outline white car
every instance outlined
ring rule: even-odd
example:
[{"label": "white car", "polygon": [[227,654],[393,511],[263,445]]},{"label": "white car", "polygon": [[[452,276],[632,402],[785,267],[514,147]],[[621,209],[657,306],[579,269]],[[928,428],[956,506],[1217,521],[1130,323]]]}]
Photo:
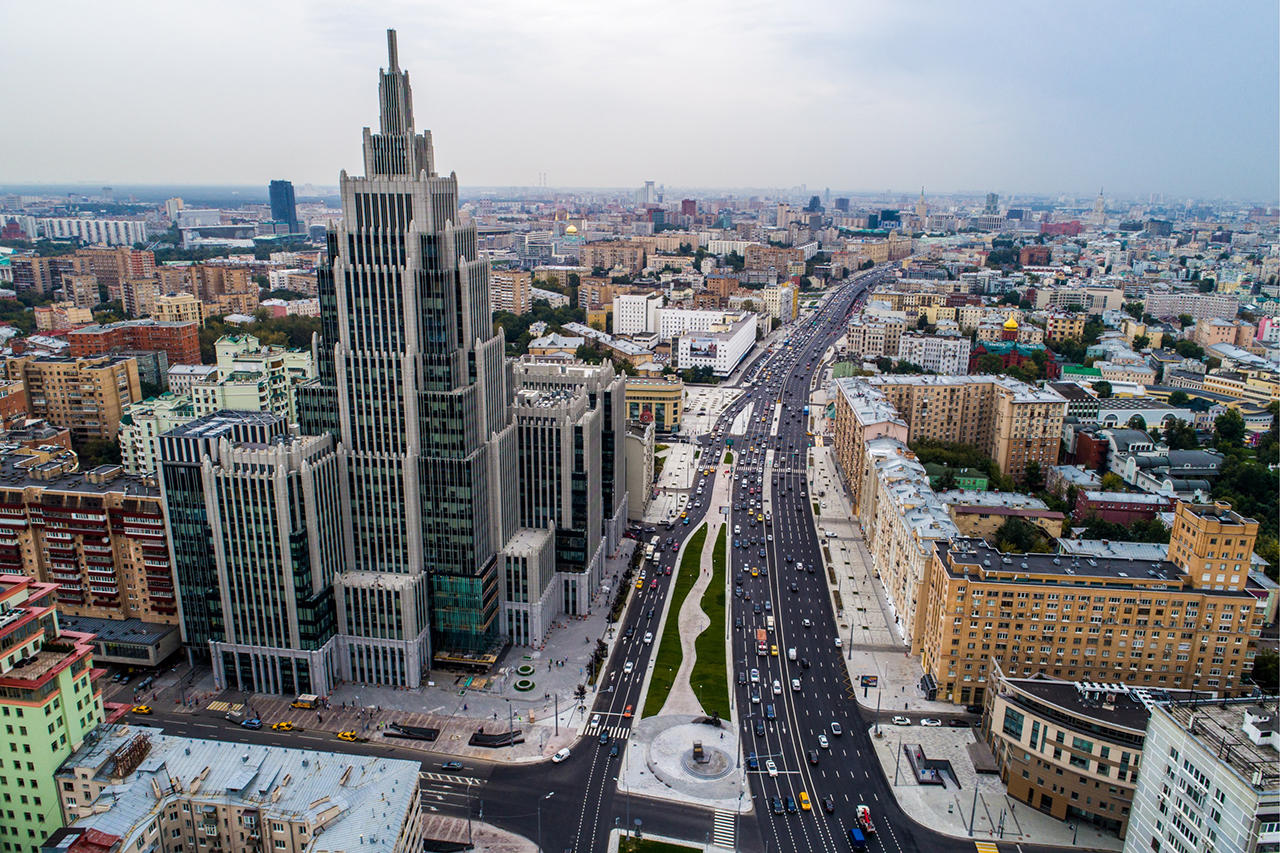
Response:
[{"label": "white car", "polygon": [[[644,644],[652,644],[653,636],[652,632],[645,632],[643,639]],[[837,646],[839,643],[837,640]]]},{"label": "white car", "polygon": [[835,647],[839,648],[842,647],[842,640],[838,635],[834,641]]},{"label": "white car", "polygon": [[905,726],[911,725],[911,719],[902,715],[897,715],[892,717],[891,721],[894,725]]},{"label": "white car", "polygon": [[566,747],[556,752],[551,759],[553,763],[561,763],[567,760],[570,756],[570,750]]},{"label": "white car", "polygon": [[801,690],[801,681],[797,678],[792,678],[791,681],[791,687],[793,691],[798,692]]},{"label": "white car", "polygon": [[775,679],[772,684],[772,688],[774,695],[779,695],[782,693],[782,689],[781,685],[779,681]]},{"label": "white car", "polygon": [[834,736],[838,736],[842,735],[842,728],[839,723],[833,721],[830,725],[831,732]]},{"label": "white car", "polygon": [[829,743],[828,739],[825,734],[820,733],[817,737],[817,741],[819,746],[824,749],[829,748]]},{"label": "white car", "polygon": [[634,668],[634,661],[627,661],[624,666],[624,674],[629,674],[633,672]]},{"label": "white car", "polygon": [[942,726],[942,720],[931,718],[927,718],[920,721],[920,726],[933,727],[938,727]]},{"label": "white car", "polygon": [[760,681],[760,674],[758,669],[752,668],[750,671],[750,682],[757,685]]},{"label": "white car", "polygon": [[769,776],[774,777],[778,776],[778,770],[776,764],[773,759],[768,759],[765,764],[766,770]]}]

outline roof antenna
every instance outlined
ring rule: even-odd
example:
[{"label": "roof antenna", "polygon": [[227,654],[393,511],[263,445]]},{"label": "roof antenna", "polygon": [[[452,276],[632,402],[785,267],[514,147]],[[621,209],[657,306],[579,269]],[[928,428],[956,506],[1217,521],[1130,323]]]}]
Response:
[{"label": "roof antenna", "polygon": [[389,72],[398,72],[398,55],[396,35],[396,30],[392,29],[387,29],[387,38],[389,62]]}]

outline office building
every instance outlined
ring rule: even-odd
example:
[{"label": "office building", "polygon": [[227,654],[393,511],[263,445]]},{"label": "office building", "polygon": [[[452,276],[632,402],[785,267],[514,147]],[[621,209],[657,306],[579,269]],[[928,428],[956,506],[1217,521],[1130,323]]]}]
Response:
[{"label": "office building", "polygon": [[63,449],[43,447],[0,450],[0,573],[24,575],[57,586],[55,599],[60,612],[77,616],[169,624],[178,623],[176,597],[160,494],[153,481],[125,474],[119,466],[104,466],[80,473],[75,455]]},{"label": "office building", "polygon": [[191,658],[208,659],[211,641],[221,640],[224,635],[223,599],[219,583],[213,531],[210,526],[211,510],[205,488],[204,466],[218,464],[222,450],[241,444],[267,445],[288,431],[283,418],[265,413],[225,411],[209,415],[173,428],[159,437],[158,479],[163,500],[165,527],[170,533],[170,560],[179,593],[178,601],[183,641]]},{"label": "office building", "polygon": [[431,662],[485,668],[496,662],[499,645],[499,552],[516,529],[515,459],[517,455],[502,331],[493,332],[488,261],[478,249],[475,224],[459,224],[457,178],[436,173],[430,131],[415,131],[409,76],[398,64],[394,30],[388,32],[389,66],[379,74],[380,130],[364,132],[364,177],[341,176],[342,220],[328,235],[328,264],[318,276],[321,328],[317,382],[300,390],[299,417],[303,433],[336,432],[344,449],[350,507],[343,515],[348,567],[335,581],[344,680],[417,687]]},{"label": "office building", "polygon": [[653,496],[655,475],[654,453],[656,444],[656,432],[653,422],[629,421],[626,426],[625,455],[628,510],[628,520],[641,521]]},{"label": "office building", "polygon": [[0,647],[7,652],[0,660],[0,716],[6,721],[0,737],[0,752],[5,756],[4,771],[0,775],[0,795],[4,798],[5,818],[0,821],[0,848],[13,853],[41,853],[43,839],[63,825],[60,788],[54,777],[62,762],[85,743],[86,736],[103,721],[102,699],[93,668],[91,636],[61,629],[55,607],[56,584],[39,582],[23,575],[1,574],[0,579]]},{"label": "office building", "polygon": [[221,440],[217,460],[206,459],[201,468],[214,551],[222,626],[221,636],[209,641],[216,688],[287,695],[331,693],[337,674],[333,577],[342,569],[341,474],[332,434],[323,436],[277,437],[266,445]]},{"label": "office building", "polygon": [[715,376],[728,377],[755,345],[758,326],[755,314],[722,313],[720,322],[708,325],[705,330],[681,334],[673,344],[676,366],[679,370],[710,369]]},{"label": "office building", "polygon": [[968,337],[939,335],[904,334],[900,337],[897,355],[897,359],[922,367],[927,373],[949,375],[964,375],[968,373],[970,349],[971,343]]},{"label": "office building", "polygon": [[[1236,695],[1248,689],[1244,676],[1252,662],[1251,639],[1261,629],[1263,607],[1247,587],[1248,575],[1242,571],[1233,587],[1227,580],[1217,590],[1187,571],[1220,552],[1221,545],[1209,545],[1210,532],[1224,508],[1186,506],[1176,514],[1167,560],[1139,561],[1129,557],[1002,553],[982,540],[960,538],[937,545],[919,600],[924,603],[912,633],[912,653],[921,657],[926,676],[939,699],[963,704],[982,703],[993,659],[1009,677],[1049,676],[1069,680],[1125,683],[1136,687],[1209,691],[1219,695]],[[1245,522],[1230,554],[1251,555],[1254,537]]]},{"label": "office building", "polygon": [[68,828],[23,853],[69,849],[73,853],[82,833],[93,844],[82,853],[190,853],[196,851],[307,853],[416,853],[425,847],[417,762],[321,751],[180,737],[146,726],[113,725],[102,728],[98,739],[77,748],[48,780],[51,807],[63,813]]},{"label": "office building", "polygon": [[83,358],[106,354],[121,350],[159,350],[166,354],[168,364],[199,364],[201,360],[198,323],[192,322],[168,322],[151,319],[142,319],[87,326],[69,332],[66,337],[70,345],[69,353],[72,357]]},{"label": "office building", "polygon": [[531,310],[532,304],[530,293],[531,287],[531,274],[526,271],[508,270],[491,270],[490,277],[492,310],[497,311],[506,311],[517,314],[524,314]]},{"label": "office building", "polygon": [[614,312],[614,333],[621,335],[631,335],[650,334],[658,331],[658,314],[663,304],[664,296],[658,292],[646,293],[614,293],[612,300]]},{"label": "office building", "polygon": [[272,180],[269,184],[269,196],[272,219],[278,223],[284,223],[288,229],[288,233],[297,233],[301,230],[297,215],[294,188],[291,182],[286,180]]},{"label": "office building", "polygon": [[1262,853],[1280,846],[1280,755],[1277,751],[1277,695],[1225,701],[1199,699],[1152,702],[1146,731],[1143,770],[1139,778],[1125,840],[1124,853],[1201,853]]},{"label": "office building", "polygon": [[5,364],[8,380],[22,380],[27,392],[31,415],[69,429],[76,440],[100,439],[115,440],[124,406],[141,399],[140,382],[137,361],[131,357],[103,355],[83,358],[52,356],[23,356],[9,359]]},{"label": "office building", "polygon": [[677,377],[630,377],[625,378],[625,397],[627,409],[627,420],[642,423],[652,423],[659,434],[679,432],[682,420],[684,382]]}]

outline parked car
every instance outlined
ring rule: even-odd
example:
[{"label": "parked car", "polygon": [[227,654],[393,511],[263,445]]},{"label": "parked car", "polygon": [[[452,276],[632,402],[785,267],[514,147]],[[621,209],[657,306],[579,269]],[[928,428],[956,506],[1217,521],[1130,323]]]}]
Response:
[{"label": "parked car", "polygon": [[899,715],[896,715],[892,717],[891,721],[894,725],[905,726],[911,725],[911,720],[907,717]]},{"label": "parked car", "polygon": [[553,763],[561,763],[567,760],[570,756],[570,749],[566,747],[561,749],[554,754],[551,759]]}]

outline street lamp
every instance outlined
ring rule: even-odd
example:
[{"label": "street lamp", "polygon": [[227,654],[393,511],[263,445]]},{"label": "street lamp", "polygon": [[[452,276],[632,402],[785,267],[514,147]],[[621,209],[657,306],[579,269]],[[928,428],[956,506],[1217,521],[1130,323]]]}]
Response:
[{"label": "street lamp", "polygon": [[537,809],[538,821],[538,853],[543,853],[542,837],[541,830],[541,809],[544,802],[552,797],[555,792],[553,791],[547,794],[539,801]]}]

